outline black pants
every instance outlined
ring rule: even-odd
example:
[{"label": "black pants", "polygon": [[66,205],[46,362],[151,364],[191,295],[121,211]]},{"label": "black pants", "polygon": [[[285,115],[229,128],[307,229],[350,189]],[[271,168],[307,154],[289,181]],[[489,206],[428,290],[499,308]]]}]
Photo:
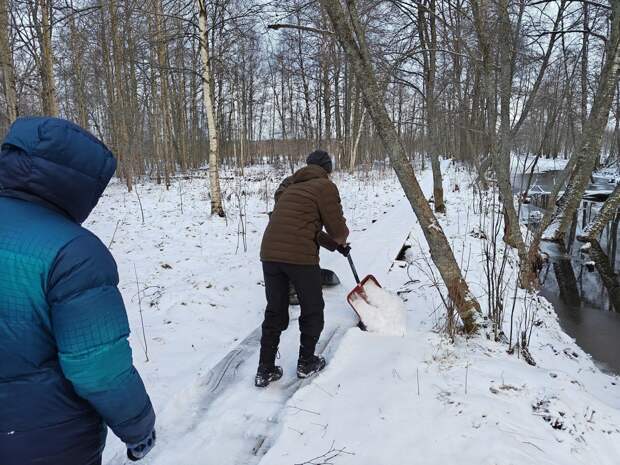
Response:
[{"label": "black pants", "polygon": [[289,283],[293,284],[299,298],[301,313],[299,324],[301,334],[300,341],[300,357],[308,358],[314,354],[317,343],[324,326],[324,303],[322,291],[321,271],[319,265],[295,265],[276,262],[263,262],[263,266],[267,303],[262,329],[260,365],[274,365],[281,334],[289,325]]}]

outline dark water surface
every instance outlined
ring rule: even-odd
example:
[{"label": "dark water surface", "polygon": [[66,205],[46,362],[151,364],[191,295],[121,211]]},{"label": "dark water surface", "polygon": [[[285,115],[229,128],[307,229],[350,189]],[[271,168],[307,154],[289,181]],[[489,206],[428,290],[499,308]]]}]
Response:
[{"label": "dark water surface", "polygon": [[[563,329],[576,340],[578,344],[598,362],[602,368],[620,374],[620,281],[615,273],[620,267],[617,247],[620,216],[616,215],[616,219],[607,226],[600,239],[600,247],[592,247],[586,254],[582,249],[583,243],[576,241],[575,237],[596,214],[602,203],[589,201],[583,201],[565,248],[558,245],[547,243],[542,243],[542,251],[548,255],[549,260],[541,274],[542,289],[541,294],[553,304]],[[531,186],[541,186],[530,191],[551,191],[560,172],[548,172],[535,175]],[[531,204],[522,206],[521,216],[524,220],[537,216],[543,209]],[[601,179],[596,179],[587,189],[602,191],[613,189],[614,185]],[[517,178],[515,184],[515,191],[520,191],[521,180]]]}]

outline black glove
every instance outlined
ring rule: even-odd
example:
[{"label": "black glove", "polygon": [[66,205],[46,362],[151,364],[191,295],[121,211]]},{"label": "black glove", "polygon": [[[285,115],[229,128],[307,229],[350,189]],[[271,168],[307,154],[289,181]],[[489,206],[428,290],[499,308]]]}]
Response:
[{"label": "black glove", "polygon": [[141,441],[137,443],[133,444],[126,444],[127,448],[127,457],[132,461],[136,461],[140,460],[146,456],[151,450],[154,447],[156,439],[156,434],[154,429],[148,436]]},{"label": "black glove", "polygon": [[343,256],[348,257],[351,250],[351,248],[349,244],[342,244],[338,246],[336,250],[343,255]]}]

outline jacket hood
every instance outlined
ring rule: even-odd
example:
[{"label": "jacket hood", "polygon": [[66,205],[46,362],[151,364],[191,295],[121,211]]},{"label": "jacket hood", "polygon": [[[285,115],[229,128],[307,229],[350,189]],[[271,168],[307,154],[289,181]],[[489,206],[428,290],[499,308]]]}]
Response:
[{"label": "jacket hood", "polygon": [[113,155],[103,143],[84,129],[68,121],[56,118],[42,117],[18,118],[11,127],[1,147],[0,156],[0,193],[5,192],[21,193],[39,198],[62,210],[78,223],[82,223],[91,213],[116,170],[116,161]]},{"label": "jacket hood", "polygon": [[319,166],[311,164],[297,171],[293,176],[293,183],[298,183],[307,181],[312,179],[323,178],[328,178],[328,174],[326,170]]}]

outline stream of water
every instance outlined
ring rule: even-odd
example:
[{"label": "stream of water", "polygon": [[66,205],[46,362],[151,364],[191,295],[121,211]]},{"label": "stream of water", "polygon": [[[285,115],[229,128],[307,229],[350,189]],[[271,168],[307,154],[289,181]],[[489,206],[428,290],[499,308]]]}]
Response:
[{"label": "stream of water", "polygon": [[[551,243],[542,243],[542,251],[550,257],[541,274],[542,289],[540,293],[553,304],[563,329],[576,340],[579,345],[595,359],[602,368],[620,374],[620,281],[615,273],[619,267],[618,242],[620,214],[608,224],[600,239],[600,247],[593,247],[586,254],[582,249],[583,244],[574,239],[599,209],[603,203],[583,200],[565,248]],[[560,172],[547,172],[535,175],[531,186],[538,186],[544,191],[551,191]],[[522,206],[522,219],[539,217],[542,209],[532,204]],[[607,191],[615,187],[606,179],[596,179],[587,190],[598,191]],[[515,191],[520,191],[521,180],[517,177],[515,184]]]}]

